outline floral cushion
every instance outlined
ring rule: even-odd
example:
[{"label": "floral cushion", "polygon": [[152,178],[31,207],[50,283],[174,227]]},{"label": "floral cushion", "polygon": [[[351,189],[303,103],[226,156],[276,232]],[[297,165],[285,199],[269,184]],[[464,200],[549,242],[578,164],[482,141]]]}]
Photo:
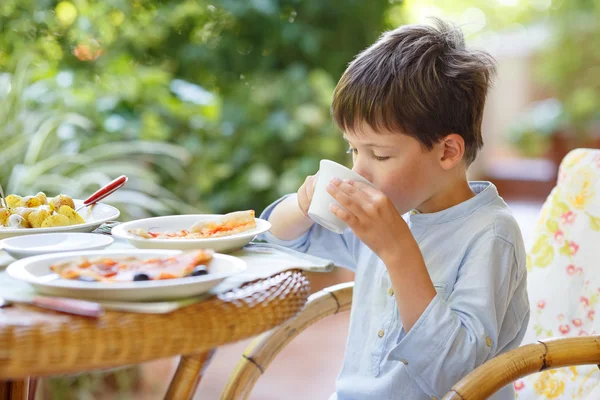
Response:
[{"label": "floral cushion", "polygon": [[[527,256],[529,297],[532,311],[527,333],[522,344],[532,343],[540,339],[595,334],[600,331],[596,315],[600,293],[600,150],[577,149],[569,153],[561,163],[557,184],[543,206],[538,224],[529,247]],[[600,371],[597,366],[579,366],[546,371],[529,376],[514,383],[518,399],[600,399]]]}]

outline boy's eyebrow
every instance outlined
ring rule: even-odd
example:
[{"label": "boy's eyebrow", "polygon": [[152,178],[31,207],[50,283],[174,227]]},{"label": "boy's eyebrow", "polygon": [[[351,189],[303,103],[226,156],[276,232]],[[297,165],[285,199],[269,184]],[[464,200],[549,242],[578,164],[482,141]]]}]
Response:
[{"label": "boy's eyebrow", "polygon": [[[394,148],[394,146],[390,145],[386,145],[371,143],[363,143],[362,145],[366,147],[370,147],[387,148]],[[346,142],[350,143],[350,140],[344,135],[343,134],[343,138]]]}]

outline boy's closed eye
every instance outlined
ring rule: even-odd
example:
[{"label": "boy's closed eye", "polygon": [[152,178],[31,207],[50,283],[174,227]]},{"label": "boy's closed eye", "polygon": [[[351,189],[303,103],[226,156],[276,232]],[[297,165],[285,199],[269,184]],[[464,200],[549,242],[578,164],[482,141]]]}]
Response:
[{"label": "boy's closed eye", "polygon": [[[374,153],[372,154],[372,158],[378,161],[384,161],[389,159],[391,157],[387,156],[379,156]],[[347,150],[347,154],[352,154],[353,156],[358,154],[358,149],[356,148],[351,147]]]}]

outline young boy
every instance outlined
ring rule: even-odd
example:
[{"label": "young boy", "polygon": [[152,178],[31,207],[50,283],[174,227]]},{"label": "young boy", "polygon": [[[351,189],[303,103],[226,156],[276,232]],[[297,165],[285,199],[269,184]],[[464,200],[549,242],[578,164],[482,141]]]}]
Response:
[{"label": "young boy", "polygon": [[[525,251],[519,227],[493,185],[488,182],[467,182],[466,172],[482,145],[481,124],[486,95],[494,69],[494,61],[488,54],[467,49],[460,29],[438,20],[435,26],[410,25],[383,34],[376,43],[358,55],[345,72],[335,90],[332,107],[333,118],[343,132],[353,158],[353,170],[374,184],[375,189],[359,182],[332,180],[326,189],[344,207],[330,206],[331,210],[350,227],[342,234],[335,234],[316,224],[307,216],[316,177],[310,175],[295,195],[288,195],[267,208],[262,215],[272,223],[272,230],[265,236],[268,241],[326,258],[355,271],[355,284],[350,326],[344,363],[336,383],[336,394],[331,399],[441,399],[455,383],[485,361],[520,344],[530,316],[526,287]],[[511,384],[496,394],[495,399],[513,399],[514,393]]]}]

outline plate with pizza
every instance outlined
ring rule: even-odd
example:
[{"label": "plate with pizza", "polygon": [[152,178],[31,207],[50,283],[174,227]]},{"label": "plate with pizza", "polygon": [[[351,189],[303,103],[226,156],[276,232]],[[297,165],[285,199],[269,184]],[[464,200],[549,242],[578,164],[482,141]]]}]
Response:
[{"label": "plate with pizza", "polygon": [[192,214],[157,217],[137,220],[121,224],[112,229],[112,235],[116,238],[129,241],[133,246],[143,249],[175,249],[180,250],[203,249],[212,249],[218,252],[229,252],[241,248],[252,240],[258,235],[267,231],[271,228],[271,224],[265,220],[256,217],[253,210],[238,211],[223,215],[217,214]]},{"label": "plate with pizza", "polygon": [[35,256],[22,259],[12,263],[6,271],[12,277],[29,283],[40,293],[49,295],[94,300],[134,301],[169,300],[191,297],[205,293],[228,277],[238,274],[246,269],[246,262],[234,256],[222,254],[206,249],[188,251],[172,250],[149,250],[132,249],[109,251],[79,251]]}]

